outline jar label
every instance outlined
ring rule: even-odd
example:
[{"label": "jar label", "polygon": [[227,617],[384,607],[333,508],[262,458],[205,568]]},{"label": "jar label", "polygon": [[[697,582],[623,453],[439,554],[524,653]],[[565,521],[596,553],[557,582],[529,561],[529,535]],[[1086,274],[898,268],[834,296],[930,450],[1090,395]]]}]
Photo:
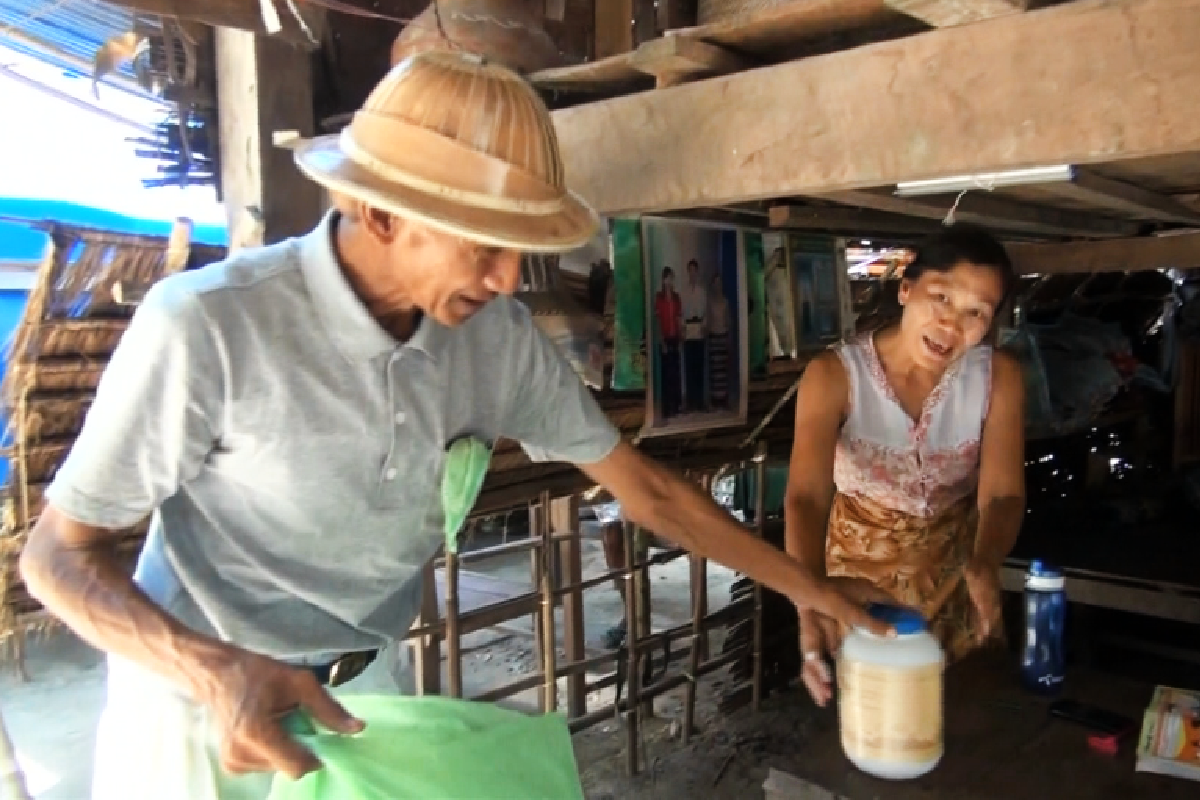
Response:
[{"label": "jar label", "polygon": [[900,668],[843,660],[838,663],[839,715],[843,748],[850,757],[896,763],[921,763],[940,757],[943,747],[942,664]]}]

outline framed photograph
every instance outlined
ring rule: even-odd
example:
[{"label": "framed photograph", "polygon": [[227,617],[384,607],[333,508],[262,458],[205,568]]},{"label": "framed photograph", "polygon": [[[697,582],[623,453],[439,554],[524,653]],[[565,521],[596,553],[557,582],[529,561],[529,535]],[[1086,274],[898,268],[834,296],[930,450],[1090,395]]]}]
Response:
[{"label": "framed photograph", "polygon": [[744,236],[749,231],[730,225],[646,217],[641,224],[646,294],[647,384],[647,414],[641,435],[645,437],[739,425],[746,423],[748,398],[748,312]]},{"label": "framed photograph", "polygon": [[788,258],[793,273],[796,346],[798,351],[819,350],[842,339],[845,333],[845,316],[843,308],[849,297],[849,288],[844,251],[844,241],[838,238],[790,234],[787,238]]},{"label": "framed photograph", "polygon": [[795,359],[797,355],[796,328],[796,313],[793,302],[794,285],[790,262],[788,258],[786,236],[781,233],[764,233],[762,237],[765,266],[765,289],[768,317],[769,354],[771,358]]},{"label": "framed photograph", "polygon": [[610,219],[610,260],[613,271],[612,275],[614,304],[613,315],[613,364],[611,388],[616,391],[643,391],[647,389],[646,366],[647,357],[646,330],[646,303],[645,272],[642,248],[642,225],[640,219]]}]

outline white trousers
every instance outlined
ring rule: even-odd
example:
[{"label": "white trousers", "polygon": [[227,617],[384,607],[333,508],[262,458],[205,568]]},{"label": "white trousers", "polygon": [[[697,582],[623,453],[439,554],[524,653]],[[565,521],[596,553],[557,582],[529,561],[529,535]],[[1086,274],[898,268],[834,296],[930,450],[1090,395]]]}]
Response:
[{"label": "white trousers", "polygon": [[[108,660],[107,700],[98,725],[92,786],[92,800],[266,800],[274,775],[266,772],[234,777],[224,772],[220,764],[219,743],[210,710],[196,703],[168,681],[124,659],[111,655]],[[415,688],[410,647],[405,643],[392,643],[357,677],[332,691],[335,695],[358,694],[414,694]]]}]

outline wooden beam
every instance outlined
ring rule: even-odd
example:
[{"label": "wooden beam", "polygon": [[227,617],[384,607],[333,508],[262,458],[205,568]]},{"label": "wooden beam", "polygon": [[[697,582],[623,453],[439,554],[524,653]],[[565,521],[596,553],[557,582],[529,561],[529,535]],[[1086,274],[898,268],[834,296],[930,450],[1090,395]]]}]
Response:
[{"label": "wooden beam", "polygon": [[292,130],[306,137],[314,133],[311,55],[278,39],[229,28],[216,29],[216,66],[223,203],[227,209],[230,252],[241,248],[268,244],[308,232],[319,221],[324,201],[322,189],[298,170],[290,150],[274,146],[273,133]]},{"label": "wooden beam", "polygon": [[[1137,233],[1138,225],[1125,221],[1106,219],[1084,212],[1029,205],[990,195],[984,192],[972,192],[962,197],[955,212],[956,219],[995,229],[1044,236],[1095,237],[1127,237]],[[941,221],[953,206],[954,195],[939,200],[899,197],[887,189],[838,192],[820,196],[825,199],[857,207]]]},{"label": "wooden beam", "polygon": [[1200,232],[1177,235],[1121,239],[1093,242],[1080,242],[1045,244],[1008,244],[1007,249],[1019,274],[1072,274],[1102,272],[1146,271],[1175,268],[1187,269],[1200,267]]},{"label": "wooden beam", "polygon": [[1180,223],[1190,225],[1200,224],[1200,213],[1187,207],[1169,196],[1150,191],[1134,185],[1110,179],[1086,170],[1078,170],[1071,181],[1049,183],[1038,186],[1039,191],[1083,202],[1137,218]]},{"label": "wooden beam", "polygon": [[809,229],[847,231],[863,237],[872,233],[893,234],[910,234],[923,235],[935,232],[941,225],[935,221],[868,210],[836,207],[822,207],[787,205],[770,207],[769,220],[771,228]]},{"label": "wooden beam", "polygon": [[668,92],[642,93],[554,111],[569,184],[606,215],[698,207],[888,185],[903,181],[1061,163],[1087,164],[1200,150],[1200,116],[1192,111],[1200,71],[1200,0],[1080,0],[1066,5],[928,33],[682,86]]},{"label": "wooden beam", "polygon": [[634,0],[596,0],[594,7],[595,19],[595,43],[594,58],[598,60],[630,52],[634,47],[633,30]]},{"label": "wooden beam", "polygon": [[884,0],[889,7],[918,19],[934,27],[948,27],[982,21],[1025,11],[1029,5],[1029,0]]},{"label": "wooden beam", "polygon": [[660,89],[665,85],[674,85],[699,77],[737,72],[749,68],[753,65],[748,59],[717,46],[694,40],[671,36],[650,40],[639,46],[632,57],[632,65],[639,71],[657,77]]}]

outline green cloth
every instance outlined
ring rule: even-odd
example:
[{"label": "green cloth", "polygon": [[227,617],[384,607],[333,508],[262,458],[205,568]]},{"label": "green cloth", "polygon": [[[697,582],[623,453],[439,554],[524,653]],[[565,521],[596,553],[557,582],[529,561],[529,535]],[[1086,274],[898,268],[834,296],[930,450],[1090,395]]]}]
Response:
[{"label": "green cloth", "polygon": [[323,761],[323,768],[296,781],[277,773],[268,800],[584,800],[566,718],[560,714],[528,715],[485,703],[434,696],[421,697],[350,695],[338,698],[350,712],[367,723],[363,734],[347,736],[324,732],[297,736]]}]

